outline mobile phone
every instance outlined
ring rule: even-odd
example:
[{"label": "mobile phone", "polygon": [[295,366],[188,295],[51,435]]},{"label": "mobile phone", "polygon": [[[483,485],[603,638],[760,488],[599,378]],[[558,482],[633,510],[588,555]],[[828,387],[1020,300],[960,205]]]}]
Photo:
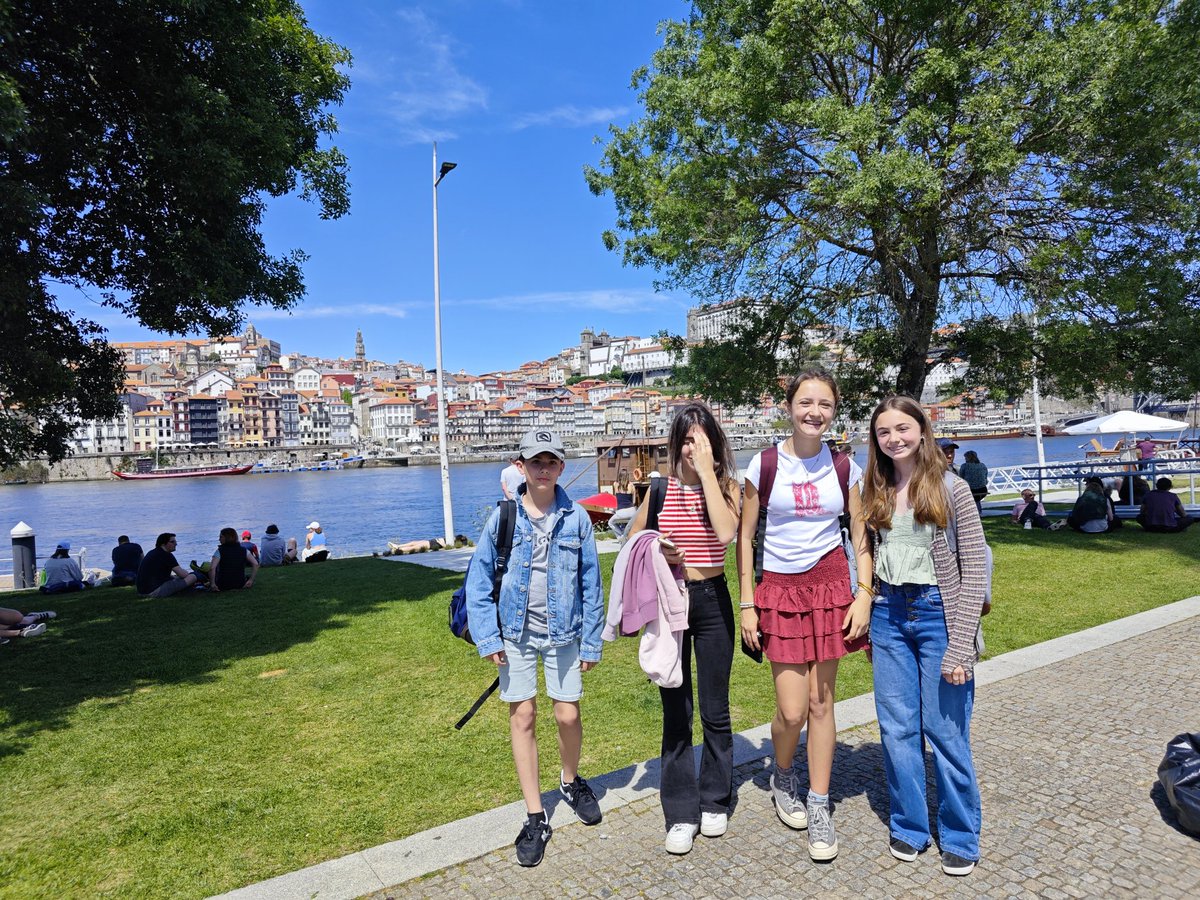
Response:
[{"label": "mobile phone", "polygon": [[672,550],[677,550],[676,546],[669,538],[660,536],[658,540],[661,547]]},{"label": "mobile phone", "polygon": [[[763,660],[763,654],[761,648],[756,650],[751,648],[743,638],[741,641],[741,652],[756,663],[761,664]],[[759,638],[761,642],[761,632]]]}]

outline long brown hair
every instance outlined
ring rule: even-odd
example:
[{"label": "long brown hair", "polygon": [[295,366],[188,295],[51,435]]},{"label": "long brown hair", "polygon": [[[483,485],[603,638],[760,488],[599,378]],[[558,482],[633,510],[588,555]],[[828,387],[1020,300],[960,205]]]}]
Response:
[{"label": "long brown hair", "polygon": [[688,435],[694,425],[700,426],[711,444],[716,478],[727,501],[733,503],[736,499],[737,484],[735,480],[737,468],[727,437],[708,406],[702,402],[695,401],[687,404],[677,411],[671,425],[668,438],[668,458],[670,471],[679,480],[682,475],[682,451]]},{"label": "long brown hair", "polygon": [[896,501],[896,470],[892,459],[881,450],[876,433],[877,418],[886,411],[897,411],[914,419],[921,429],[922,439],[917,452],[916,467],[908,486],[908,497],[916,522],[946,528],[949,515],[949,503],[944,483],[944,473],[947,467],[945,456],[937,446],[930,421],[916,400],[904,395],[892,395],[881,401],[872,413],[870,424],[867,465],[864,473],[862,501],[866,525],[876,530],[890,527]]}]

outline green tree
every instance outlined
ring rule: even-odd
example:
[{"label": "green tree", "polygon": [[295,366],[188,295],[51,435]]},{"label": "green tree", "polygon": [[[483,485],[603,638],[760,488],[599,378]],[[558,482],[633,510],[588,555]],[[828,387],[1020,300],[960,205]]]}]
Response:
[{"label": "green tree", "polygon": [[266,198],[292,193],[317,201],[322,217],[338,217],[348,210],[346,159],[324,140],[337,130],[328,105],[340,102],[349,82],[341,68],[350,63],[347,51],[310,31],[299,3],[288,0],[156,0],[11,0],[0,5],[0,320],[4,353],[0,355],[0,465],[32,454],[64,455],[72,419],[114,415],[123,368],[97,325],[60,308],[46,287],[53,282],[93,291],[97,303],[120,310],[149,328],[166,333],[236,333],[245,303],[288,308],[303,294],[302,251],[269,255],[259,231]]},{"label": "green tree", "polygon": [[[599,167],[586,171],[591,189],[614,197],[618,227],[603,237],[630,265],[657,267],[664,283],[708,299],[754,298],[731,344],[696,347],[691,365],[711,381],[706,392],[721,400],[776,387],[779,375],[804,363],[807,328],[837,326],[847,393],[863,397],[888,388],[920,395],[937,326],[958,322],[957,343],[987,350],[986,335],[1003,335],[1008,367],[980,363],[977,373],[1024,388],[1035,355],[1064,391],[1094,391],[1102,378],[1125,383],[1147,348],[1184,384],[1200,376],[1198,355],[1170,352],[1200,325],[1197,284],[1200,94],[1194,72],[1200,53],[1197,1],[1091,0],[696,0],[689,20],[663,25],[663,46],[634,77],[646,114],[627,128],[613,128]],[[1042,324],[1036,344],[1021,317],[1037,311]],[[1138,340],[1119,341],[1130,326],[1140,329]]]}]

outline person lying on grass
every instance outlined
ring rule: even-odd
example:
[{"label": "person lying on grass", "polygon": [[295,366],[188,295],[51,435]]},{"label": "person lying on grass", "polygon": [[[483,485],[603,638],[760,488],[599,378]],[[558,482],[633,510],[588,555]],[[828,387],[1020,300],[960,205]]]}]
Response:
[{"label": "person lying on grass", "polygon": [[0,608],[0,645],[9,643],[11,638],[20,637],[34,637],[43,634],[46,630],[46,622],[56,617],[56,613],[52,611],[37,612],[26,614],[14,609]]}]

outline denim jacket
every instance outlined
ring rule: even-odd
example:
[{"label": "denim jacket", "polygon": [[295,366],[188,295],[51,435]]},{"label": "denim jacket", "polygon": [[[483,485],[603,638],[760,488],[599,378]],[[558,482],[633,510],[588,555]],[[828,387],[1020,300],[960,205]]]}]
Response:
[{"label": "denim jacket", "polygon": [[[560,486],[556,486],[555,508],[548,514],[552,519],[547,576],[547,618],[550,643],[557,646],[579,641],[581,661],[599,662],[602,650],[601,633],[604,621],[604,608],[597,552],[592,525],[585,511],[574,504]],[[522,502],[526,489],[523,484],[518,491],[512,552],[502,583],[499,601],[499,627],[491,593],[500,510],[493,511],[481,535],[467,572],[466,585],[467,609],[470,631],[482,658],[503,650],[502,638],[518,642],[524,629],[531,572],[534,530]]]}]

